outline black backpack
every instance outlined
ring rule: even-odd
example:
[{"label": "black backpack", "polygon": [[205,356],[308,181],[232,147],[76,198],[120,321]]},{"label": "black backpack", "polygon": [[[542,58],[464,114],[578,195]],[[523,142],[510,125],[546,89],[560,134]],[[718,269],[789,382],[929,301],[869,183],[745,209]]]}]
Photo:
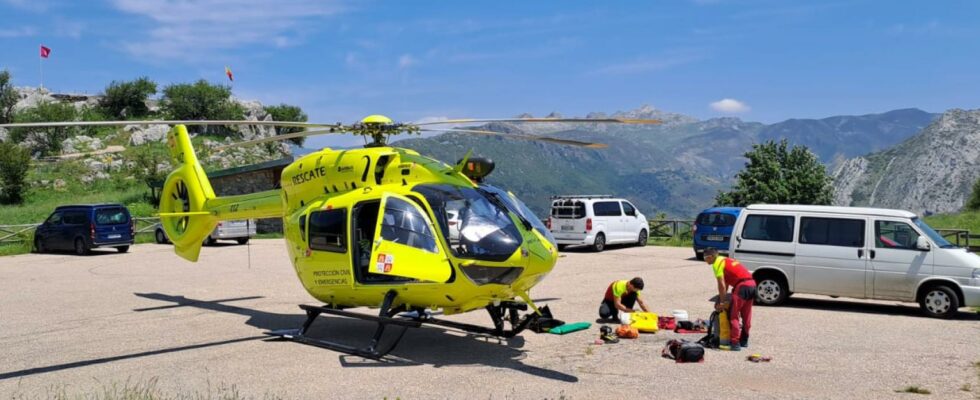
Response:
[{"label": "black backpack", "polygon": [[675,360],[677,363],[694,362],[702,362],[704,354],[704,347],[698,343],[694,343],[681,339],[676,339],[668,341],[662,352],[662,356],[666,358]]},{"label": "black backpack", "polygon": [[706,348],[710,348],[714,349],[719,348],[720,343],[720,339],[717,332],[719,325],[720,312],[714,311],[709,318],[707,329],[709,333],[696,342]]},{"label": "black backpack", "polygon": [[566,324],[565,322],[554,318],[548,306],[545,306],[540,308],[541,314],[533,314],[532,320],[530,322],[528,328],[537,333],[546,333],[552,328]]}]

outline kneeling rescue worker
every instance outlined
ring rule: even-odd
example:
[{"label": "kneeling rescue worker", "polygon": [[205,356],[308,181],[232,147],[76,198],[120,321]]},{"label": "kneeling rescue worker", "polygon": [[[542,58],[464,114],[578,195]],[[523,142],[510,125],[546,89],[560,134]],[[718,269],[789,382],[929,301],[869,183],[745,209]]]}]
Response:
[{"label": "kneeling rescue worker", "polygon": [[640,298],[640,292],[644,286],[643,280],[638,276],[630,280],[620,280],[612,282],[607,289],[603,300],[599,309],[599,314],[602,319],[617,319],[619,311],[626,312],[633,312],[634,306],[637,302],[644,312],[648,312],[648,308],[644,301]]},{"label": "kneeling rescue worker", "polygon": [[[722,310],[728,305],[725,300],[728,286],[732,288],[732,293],[730,297],[730,306],[728,310],[728,316],[730,321],[731,345],[731,351],[738,351],[743,347],[747,347],[751,322],[752,305],[757,293],[756,283],[753,279],[752,274],[742,265],[734,259],[718,255],[717,248],[707,248],[704,252],[704,258],[707,263],[712,266],[717,282],[719,296],[716,305],[717,310]],[[742,324],[738,322],[741,316]]]}]

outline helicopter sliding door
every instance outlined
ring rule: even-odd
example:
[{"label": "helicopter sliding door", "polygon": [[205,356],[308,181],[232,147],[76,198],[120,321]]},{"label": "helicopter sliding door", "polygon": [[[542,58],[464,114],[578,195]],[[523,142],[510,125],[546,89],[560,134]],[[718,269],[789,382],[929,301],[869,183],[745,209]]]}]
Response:
[{"label": "helicopter sliding door", "polygon": [[374,239],[369,273],[396,276],[440,283],[445,282],[451,277],[452,271],[445,251],[436,237],[433,226],[423,209],[406,197],[390,193],[383,196]]}]

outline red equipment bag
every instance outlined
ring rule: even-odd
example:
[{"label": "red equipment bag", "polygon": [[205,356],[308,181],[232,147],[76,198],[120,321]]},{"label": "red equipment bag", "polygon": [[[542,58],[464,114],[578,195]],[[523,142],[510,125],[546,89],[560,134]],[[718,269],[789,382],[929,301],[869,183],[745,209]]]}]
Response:
[{"label": "red equipment bag", "polygon": [[658,319],[658,326],[660,330],[672,330],[676,329],[676,322],[675,317],[669,316],[659,316]]}]

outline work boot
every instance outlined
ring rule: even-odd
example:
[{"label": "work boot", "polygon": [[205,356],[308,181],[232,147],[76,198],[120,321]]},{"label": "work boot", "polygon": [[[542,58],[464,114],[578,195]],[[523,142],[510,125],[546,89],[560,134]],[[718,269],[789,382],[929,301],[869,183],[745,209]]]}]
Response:
[{"label": "work boot", "polygon": [[732,343],[734,344],[730,345],[730,351],[739,351],[741,350],[741,346],[737,343]]},{"label": "work boot", "polygon": [[748,348],[748,339],[746,338],[744,338],[739,341],[739,346],[743,348]]}]

